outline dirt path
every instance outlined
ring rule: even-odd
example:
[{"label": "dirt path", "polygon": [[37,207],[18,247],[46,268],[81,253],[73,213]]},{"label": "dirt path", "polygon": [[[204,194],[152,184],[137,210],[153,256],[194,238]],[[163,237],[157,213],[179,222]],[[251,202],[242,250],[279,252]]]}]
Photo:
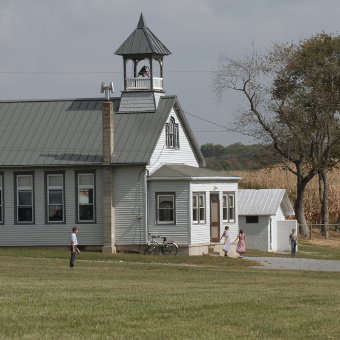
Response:
[{"label": "dirt path", "polygon": [[259,266],[254,266],[251,268],[262,269],[271,269],[294,270],[298,270],[321,271],[327,271],[340,272],[340,261],[336,260],[320,260],[314,259],[294,258],[266,257],[250,257],[246,256],[245,259],[257,261],[262,264]]}]

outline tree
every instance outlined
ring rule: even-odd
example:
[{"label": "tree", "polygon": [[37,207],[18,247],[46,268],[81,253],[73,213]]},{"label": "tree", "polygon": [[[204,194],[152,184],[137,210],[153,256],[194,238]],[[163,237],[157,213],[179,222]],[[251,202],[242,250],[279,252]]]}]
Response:
[{"label": "tree", "polygon": [[222,55],[217,66],[214,84],[217,94],[221,96],[226,89],[232,89],[241,93],[247,104],[245,109],[239,120],[239,125],[251,132],[266,143],[273,145],[281,161],[287,169],[297,176],[297,197],[295,203],[295,211],[300,227],[301,233],[308,236],[309,232],[304,213],[304,194],[307,184],[318,174],[324,184],[322,192],[323,202],[327,203],[327,170],[334,165],[334,158],[331,153],[338,148],[340,135],[338,115],[339,111],[339,65],[340,61],[339,52],[339,37],[335,37],[322,33],[296,44],[275,44],[267,54],[262,56],[256,53],[254,47],[252,52],[243,58],[232,58]]},{"label": "tree", "polygon": [[201,146],[201,150],[203,155],[208,158],[216,156],[215,155],[215,148],[214,144],[210,143],[208,143]]},{"label": "tree", "polygon": [[323,232],[328,236],[328,225],[329,221],[328,206],[329,187],[327,170],[332,169],[338,162],[340,134],[339,123],[340,95],[340,38],[322,33],[300,43],[288,60],[283,71],[276,78],[274,84],[274,99],[283,100],[295,109],[305,114],[307,120],[311,120],[311,130],[315,137],[315,143],[311,145],[311,156],[309,160],[317,172],[319,180],[319,194],[321,206],[322,223],[324,224]]},{"label": "tree", "polygon": [[225,154],[225,147],[219,144],[216,144],[215,147],[215,157],[218,158],[223,158]]}]

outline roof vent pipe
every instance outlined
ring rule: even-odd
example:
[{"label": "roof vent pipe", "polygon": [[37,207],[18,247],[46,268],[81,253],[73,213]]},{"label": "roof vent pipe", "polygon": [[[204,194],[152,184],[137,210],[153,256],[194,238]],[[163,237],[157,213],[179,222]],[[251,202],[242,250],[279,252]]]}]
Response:
[{"label": "roof vent pipe", "polygon": [[105,99],[106,101],[110,101],[110,90],[112,94],[114,91],[114,89],[113,82],[110,82],[109,85],[105,85],[104,81],[103,83],[102,81],[101,88],[101,93],[104,93],[105,91]]}]

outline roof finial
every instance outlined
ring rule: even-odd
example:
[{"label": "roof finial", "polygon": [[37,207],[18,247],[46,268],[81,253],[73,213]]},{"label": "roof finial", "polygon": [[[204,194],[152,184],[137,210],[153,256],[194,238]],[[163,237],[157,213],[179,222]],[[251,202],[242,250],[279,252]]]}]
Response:
[{"label": "roof finial", "polygon": [[140,18],[138,23],[137,28],[142,28],[147,27],[146,21],[145,21],[142,13],[141,12]]}]

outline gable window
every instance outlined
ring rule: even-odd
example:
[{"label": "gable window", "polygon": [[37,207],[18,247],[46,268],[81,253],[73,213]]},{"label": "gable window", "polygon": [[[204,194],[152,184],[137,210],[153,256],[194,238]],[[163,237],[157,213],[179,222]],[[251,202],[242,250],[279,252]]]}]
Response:
[{"label": "gable window", "polygon": [[203,194],[198,193],[194,193],[192,199],[193,211],[192,209],[193,223],[205,223],[205,195]]},{"label": "gable window", "polygon": [[3,174],[0,174],[0,223],[3,223]]},{"label": "gable window", "polygon": [[15,183],[16,187],[16,223],[34,223],[34,213],[33,215],[34,208],[33,204],[34,200],[33,185],[33,174],[16,174],[16,179]]},{"label": "gable window", "polygon": [[157,224],[175,224],[175,193],[158,193],[156,194],[157,214]]},{"label": "gable window", "polygon": [[47,222],[59,223],[64,222],[64,174],[46,174],[46,182],[47,196],[46,200],[47,204]]},{"label": "gable window", "polygon": [[235,193],[223,193],[223,221],[230,222],[235,222]]},{"label": "gable window", "polygon": [[171,117],[169,123],[166,123],[166,146],[169,148],[179,148],[179,128],[177,123],[175,123],[175,121],[174,117]]},{"label": "gable window", "polygon": [[86,172],[82,173],[78,172],[77,175],[77,218],[78,222],[95,222],[95,174],[90,172]]},{"label": "gable window", "polygon": [[259,220],[259,217],[257,216],[246,216],[246,223],[249,224],[257,224]]}]

